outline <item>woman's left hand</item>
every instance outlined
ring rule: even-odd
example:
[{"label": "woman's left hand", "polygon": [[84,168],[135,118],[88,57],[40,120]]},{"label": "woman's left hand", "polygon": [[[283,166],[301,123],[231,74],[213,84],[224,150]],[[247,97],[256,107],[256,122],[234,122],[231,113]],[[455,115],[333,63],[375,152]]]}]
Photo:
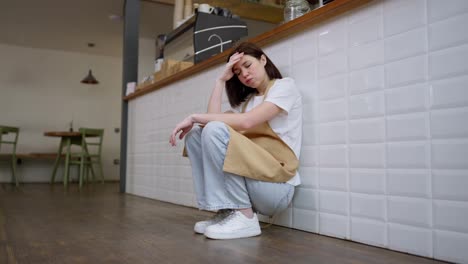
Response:
[{"label": "woman's left hand", "polygon": [[181,139],[192,129],[194,122],[192,118],[192,116],[188,116],[178,124],[176,126],[172,132],[169,141],[172,146],[176,146],[176,137],[179,132],[182,131],[180,135],[179,134],[179,139]]}]

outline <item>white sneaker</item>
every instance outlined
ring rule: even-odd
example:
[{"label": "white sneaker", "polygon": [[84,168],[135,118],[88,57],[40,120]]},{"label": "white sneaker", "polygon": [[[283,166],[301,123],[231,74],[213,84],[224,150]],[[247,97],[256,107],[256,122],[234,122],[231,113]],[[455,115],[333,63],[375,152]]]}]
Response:
[{"label": "white sneaker", "polygon": [[217,223],[221,221],[225,218],[231,213],[234,212],[230,209],[221,209],[211,218],[207,220],[197,222],[194,227],[194,231],[199,234],[204,234],[206,227]]},{"label": "white sneaker", "polygon": [[260,235],[261,231],[258,219],[256,213],[251,219],[247,218],[244,214],[239,211],[235,211],[227,217],[221,221],[213,225],[206,227],[204,235],[209,238],[214,239],[228,239],[243,238],[255,236]]}]

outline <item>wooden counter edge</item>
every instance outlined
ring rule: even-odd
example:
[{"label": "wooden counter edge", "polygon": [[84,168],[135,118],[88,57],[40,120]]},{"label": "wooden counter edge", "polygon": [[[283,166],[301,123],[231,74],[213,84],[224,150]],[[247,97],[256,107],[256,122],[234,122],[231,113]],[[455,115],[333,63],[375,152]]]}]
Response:
[{"label": "wooden counter edge", "polygon": [[[373,0],[335,0],[330,3],[320,8],[314,10],[298,18],[277,27],[273,29],[248,40],[262,47],[289,36],[305,30],[312,26],[360,6],[361,6],[370,2]],[[230,53],[231,49],[229,49],[215,56],[157,82],[149,85],[127,96],[123,97],[123,100],[131,100],[161,88],[186,77],[205,70],[220,63],[226,62],[228,54]]]}]

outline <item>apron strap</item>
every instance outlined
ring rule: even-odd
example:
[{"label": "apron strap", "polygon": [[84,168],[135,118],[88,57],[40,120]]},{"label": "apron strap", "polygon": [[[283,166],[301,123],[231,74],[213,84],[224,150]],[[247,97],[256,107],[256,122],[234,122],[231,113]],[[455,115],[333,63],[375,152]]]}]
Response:
[{"label": "apron strap", "polygon": [[[252,94],[250,94],[249,97],[242,107],[241,113],[245,113],[245,111],[247,107],[248,104],[254,95]],[[264,94],[264,95],[263,101],[265,101],[267,95],[269,91],[269,89],[274,85],[269,85],[266,90]],[[276,80],[275,81],[276,83]]]}]

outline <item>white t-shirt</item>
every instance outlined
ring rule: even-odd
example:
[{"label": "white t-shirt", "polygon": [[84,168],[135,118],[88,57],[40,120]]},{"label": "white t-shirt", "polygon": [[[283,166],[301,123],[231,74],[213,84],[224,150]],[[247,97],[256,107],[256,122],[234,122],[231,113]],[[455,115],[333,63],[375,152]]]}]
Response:
[{"label": "white t-shirt", "polygon": [[[293,79],[289,78],[277,79],[270,89],[265,100],[274,104],[281,108],[283,111],[268,122],[273,131],[294,151],[294,152],[299,160],[301,150],[302,132],[302,98],[297,88]],[[260,105],[264,100],[264,96],[254,96],[249,102],[246,108],[246,112],[250,111],[256,106]],[[296,186],[301,183],[299,172],[297,172],[295,176],[286,183]],[[232,109],[233,112],[240,113],[244,103],[239,106]]]}]

